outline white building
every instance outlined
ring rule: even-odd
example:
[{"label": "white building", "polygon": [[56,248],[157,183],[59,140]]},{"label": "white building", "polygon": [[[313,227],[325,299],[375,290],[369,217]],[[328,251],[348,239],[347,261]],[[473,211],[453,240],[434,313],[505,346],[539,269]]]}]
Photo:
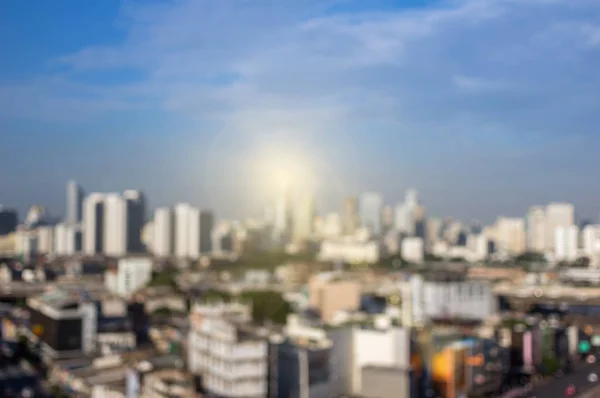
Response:
[{"label": "white building", "polygon": [[584,254],[589,257],[597,256],[600,252],[600,225],[587,225],[582,232],[582,245]]},{"label": "white building", "polygon": [[165,207],[155,209],[152,244],[154,255],[161,257],[167,257],[173,254],[174,234],[174,217],[173,212],[170,208]]},{"label": "white building", "polygon": [[127,250],[127,211],[126,202],[120,194],[116,193],[108,193],[104,199],[104,236],[103,240],[104,244],[104,253],[111,256],[122,256],[126,254]]},{"label": "white building", "polygon": [[325,217],[324,221],[323,230],[323,235],[327,238],[336,238],[341,236],[343,232],[343,227],[341,218],[339,214],[335,213],[328,213]]},{"label": "white building", "polygon": [[554,245],[555,261],[566,261],[571,262],[576,260],[578,256],[579,241],[579,228],[574,225],[567,227],[559,226],[555,228],[555,243]]},{"label": "white building", "polygon": [[185,204],[177,204],[174,209],[175,225],[174,253],[176,257],[182,258],[186,258],[190,256],[191,250],[190,244],[191,240],[191,232],[192,227],[191,220],[195,210],[191,205],[183,203]]},{"label": "white building", "polygon": [[371,240],[365,241],[358,240],[353,237],[343,237],[333,240],[327,240],[322,242],[318,256],[323,261],[354,263],[376,263],[380,259],[382,252],[382,246],[380,242]]},{"label": "white building", "polygon": [[258,329],[252,329],[249,325],[251,307],[238,303],[226,304],[222,303],[215,305],[194,305],[190,313],[190,331],[188,337],[188,364],[190,372],[197,375],[202,375],[205,385],[209,393],[221,396],[247,398],[261,398],[266,397],[268,388],[267,380],[268,368],[268,332]]},{"label": "white building", "polygon": [[105,278],[106,289],[114,293],[123,296],[129,296],[149,283],[152,277],[152,261],[150,258],[140,257],[138,258],[133,257],[129,258],[124,258],[119,260],[116,269],[106,271]]},{"label": "white building", "polygon": [[368,192],[361,195],[360,202],[360,214],[362,225],[370,229],[372,233],[377,234],[382,232],[381,223],[383,200],[380,194],[371,192]]},{"label": "white building", "polygon": [[506,253],[513,255],[519,255],[525,252],[526,246],[525,221],[521,218],[513,218],[501,217],[497,219],[495,226],[495,230],[497,249]]},{"label": "white building", "polygon": [[497,304],[491,287],[486,281],[469,281],[464,278],[447,277],[442,274],[432,274],[430,275],[413,275],[408,283],[404,283],[401,288],[403,319],[406,325],[425,324],[429,318],[449,318],[454,317],[468,319],[484,320],[497,311]]},{"label": "white building", "polygon": [[69,256],[74,254],[81,250],[82,233],[79,226],[72,224],[62,223],[56,225],[54,229],[54,249],[56,254],[60,256]]},{"label": "white building", "polygon": [[315,215],[314,200],[312,196],[308,195],[302,199],[295,209],[295,214],[293,222],[293,231],[294,229],[293,238],[296,243],[304,242],[310,238],[313,232],[313,224]]},{"label": "white building", "polygon": [[420,237],[407,237],[402,240],[402,245],[401,254],[403,259],[408,262],[413,263],[423,263],[424,259],[424,240]]},{"label": "white building", "polygon": [[85,198],[83,204],[83,252],[88,255],[92,255],[104,252],[104,203],[105,195],[100,193],[92,193]]},{"label": "white building", "polygon": [[37,241],[37,246],[38,253],[43,254],[50,254],[54,253],[54,247],[55,249],[54,240],[54,228],[51,226],[41,226],[36,229],[37,238],[38,242]]},{"label": "white building", "polygon": [[569,228],[575,224],[574,207],[572,204],[566,203],[550,203],[546,208],[546,249],[555,253],[556,237],[556,229],[559,227]]},{"label": "white building", "polygon": [[527,249],[532,252],[543,253],[546,248],[546,211],[544,207],[540,206],[535,206],[530,208],[527,214]]}]

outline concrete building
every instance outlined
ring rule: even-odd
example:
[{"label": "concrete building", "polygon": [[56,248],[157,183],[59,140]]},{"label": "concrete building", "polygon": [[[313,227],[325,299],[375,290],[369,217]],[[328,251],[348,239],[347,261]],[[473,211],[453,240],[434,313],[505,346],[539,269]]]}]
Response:
[{"label": "concrete building", "polygon": [[546,208],[546,249],[555,253],[556,243],[556,229],[559,227],[567,228],[575,225],[574,205],[567,203],[550,203]]},{"label": "concrete building", "polygon": [[324,219],[323,225],[322,234],[325,238],[329,238],[333,239],[337,238],[341,236],[343,232],[342,223],[340,216],[336,213],[328,213]]},{"label": "concrete building", "polygon": [[4,236],[9,234],[15,232],[18,224],[18,214],[16,210],[5,207],[0,204],[0,236]]},{"label": "concrete building", "polygon": [[191,220],[194,210],[191,205],[185,203],[181,204],[177,204],[174,209],[175,226],[174,251],[175,256],[181,258],[189,258],[191,251],[190,243],[191,241]]},{"label": "concrete building", "polygon": [[382,252],[382,245],[379,241],[369,240],[360,240],[353,237],[344,237],[336,239],[326,240],[322,242],[318,256],[322,261],[343,262],[352,264],[359,263],[376,263],[381,258]]},{"label": "concrete building", "polygon": [[302,243],[307,241],[311,237],[313,230],[313,225],[315,213],[313,196],[305,196],[298,204],[296,208],[293,225],[293,239],[295,243]]},{"label": "concrete building", "polygon": [[254,328],[249,325],[251,308],[239,303],[227,304],[207,305],[197,304],[192,307],[190,314],[190,331],[188,337],[188,363],[189,371],[196,375],[201,375],[205,389],[211,394],[224,397],[257,398],[267,397],[268,386],[267,382],[268,368],[268,331]]},{"label": "concrete building", "polygon": [[372,233],[377,235],[382,232],[382,225],[381,221],[382,213],[383,200],[380,194],[372,192],[368,192],[361,195],[360,204],[360,214],[362,225],[370,229]]},{"label": "concrete building", "polygon": [[70,256],[81,251],[82,249],[82,234],[80,226],[72,224],[62,223],[56,225],[54,229],[54,252],[60,256]]},{"label": "concrete building", "polygon": [[535,206],[530,208],[527,214],[527,250],[531,252],[542,253],[546,250],[546,209],[542,206]]},{"label": "concrete building", "polygon": [[66,195],[66,217],[65,222],[69,224],[79,224],[82,220],[83,199],[84,193],[81,187],[77,182],[73,181],[69,181],[67,184]]},{"label": "concrete building", "polygon": [[146,208],[144,195],[140,191],[132,190],[126,190],[123,194],[123,200],[125,201],[126,219],[126,253],[140,253],[144,252],[144,246],[142,243],[142,231],[146,221]]},{"label": "concrete building", "polygon": [[174,250],[175,228],[174,215],[172,209],[166,207],[155,209],[152,244],[154,255],[160,257],[168,257],[173,254]]},{"label": "concrete building", "polygon": [[570,227],[559,226],[555,228],[555,237],[554,252],[556,261],[563,261],[572,262],[577,259],[579,252],[579,228],[574,225],[568,226]]},{"label": "concrete building", "polygon": [[85,254],[92,255],[104,252],[104,238],[105,234],[104,230],[105,220],[105,207],[104,205],[105,195],[100,193],[92,193],[85,198],[83,204],[83,250]]},{"label": "concrete building", "polygon": [[442,225],[442,220],[435,218],[430,218],[426,220],[426,251],[431,252],[434,245],[441,239]]},{"label": "concrete building", "polygon": [[599,223],[594,225],[588,225],[582,229],[582,243],[583,253],[587,256],[591,258],[596,256],[600,254],[600,227]]},{"label": "concrete building", "polygon": [[327,323],[332,320],[336,312],[343,310],[355,310],[360,308],[361,288],[360,283],[347,280],[339,279],[336,273],[322,273],[313,276],[309,282],[310,302],[310,306],[319,312],[322,320]]},{"label": "concrete building", "polygon": [[118,257],[127,254],[127,204],[123,197],[117,193],[107,193],[104,198],[104,224],[103,253],[108,255]]},{"label": "concrete building", "polygon": [[107,289],[111,292],[124,297],[128,297],[149,283],[152,277],[153,264],[151,258],[141,257],[131,257],[127,258],[123,258],[119,260],[116,267],[106,271],[105,276],[105,284]]},{"label": "concrete building", "polygon": [[419,237],[407,237],[402,240],[402,245],[401,254],[403,259],[408,262],[418,264],[423,263],[424,259],[424,243],[423,238]]},{"label": "concrete building", "polygon": [[523,219],[519,218],[511,218],[501,217],[497,219],[495,226],[497,249],[511,255],[519,255],[524,253],[526,249],[526,244],[525,223]]},{"label": "concrete building", "polygon": [[342,213],[342,217],[343,235],[351,235],[355,232],[359,225],[359,220],[357,200],[355,197],[349,197],[344,199]]},{"label": "concrete building", "polygon": [[55,249],[54,238],[54,231],[55,233],[54,227],[50,226],[41,226],[36,229],[36,232],[38,241],[38,245],[37,250],[39,254],[53,254]]}]

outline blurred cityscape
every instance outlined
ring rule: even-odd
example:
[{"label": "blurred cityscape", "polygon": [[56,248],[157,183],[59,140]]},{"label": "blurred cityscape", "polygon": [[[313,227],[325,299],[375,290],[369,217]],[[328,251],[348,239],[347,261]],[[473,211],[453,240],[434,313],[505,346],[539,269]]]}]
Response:
[{"label": "blurred cityscape", "polygon": [[430,217],[416,190],[409,190],[401,202],[388,205],[380,193],[370,192],[343,200],[339,212],[317,215],[313,196],[293,200],[285,185],[259,218],[229,221],[219,220],[213,211],[182,203],[148,212],[144,193],[132,189],[121,193],[87,193],[73,180],[67,184],[65,216],[54,217],[42,206],[33,206],[23,219],[9,207],[0,207],[0,271],[1,313],[0,396],[5,397],[166,397],[329,398],[334,397],[407,398],[600,396],[597,357],[600,353],[600,225],[577,220],[573,204],[560,203],[532,206],[523,218],[499,217],[492,226]]}]

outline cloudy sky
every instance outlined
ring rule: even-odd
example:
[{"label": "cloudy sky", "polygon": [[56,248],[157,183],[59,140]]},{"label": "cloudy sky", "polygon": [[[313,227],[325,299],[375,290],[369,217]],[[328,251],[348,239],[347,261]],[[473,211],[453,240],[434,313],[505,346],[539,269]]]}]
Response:
[{"label": "cloudy sky", "polygon": [[89,191],[115,191],[136,187],[146,192],[153,206],[185,201],[214,209],[222,216],[235,217],[257,211],[274,191],[275,173],[285,169],[298,191],[315,191],[321,210],[335,209],[343,196],[369,190],[380,191],[390,204],[399,200],[407,188],[416,187],[432,215],[491,220],[498,214],[521,216],[530,205],[572,200],[583,218],[597,217],[600,210],[600,0],[177,0],[169,1],[65,0],[59,1],[1,1],[0,11],[0,203],[23,209],[34,203],[46,205],[58,216],[64,212],[64,184],[73,177]]}]

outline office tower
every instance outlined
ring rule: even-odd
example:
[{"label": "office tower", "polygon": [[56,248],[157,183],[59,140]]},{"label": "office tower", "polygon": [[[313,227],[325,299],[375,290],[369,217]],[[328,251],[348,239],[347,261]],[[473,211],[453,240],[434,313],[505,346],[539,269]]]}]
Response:
[{"label": "office tower", "polygon": [[513,218],[501,217],[497,219],[495,227],[498,249],[507,253],[514,255],[519,255],[525,252],[526,245],[525,228],[525,221],[521,218]]},{"label": "office tower", "polygon": [[427,226],[426,211],[425,207],[421,205],[417,205],[415,208],[413,213],[414,217],[414,236],[422,238],[425,241],[427,237],[427,232],[426,234]]},{"label": "office tower", "polygon": [[415,222],[414,217],[414,213],[410,207],[405,203],[401,203],[397,205],[395,215],[395,228],[399,231],[406,235],[410,236],[414,235],[414,228]]},{"label": "office tower", "polygon": [[191,238],[190,234],[191,228],[191,220],[194,210],[190,204],[177,204],[174,209],[175,227],[174,253],[176,257],[183,258],[187,258],[191,250],[190,245]]},{"label": "office tower", "polygon": [[381,220],[383,200],[380,194],[371,192],[362,194],[360,202],[360,214],[362,225],[370,229],[374,234],[379,235],[382,231],[381,224]]},{"label": "office tower", "polygon": [[587,225],[582,232],[582,245],[584,254],[589,257],[596,256],[600,254],[600,225]]},{"label": "office tower", "polygon": [[442,225],[442,221],[437,218],[431,218],[426,221],[426,240],[425,238],[427,250],[431,250],[434,244],[439,241],[441,237]]},{"label": "office tower", "polygon": [[418,192],[414,189],[408,189],[406,193],[405,198],[405,202],[408,206],[413,208],[419,205],[418,194]]},{"label": "office tower", "polygon": [[572,204],[566,203],[550,203],[546,208],[546,245],[545,249],[553,251],[555,250],[556,236],[556,229],[559,227],[570,227],[575,224],[574,207]]},{"label": "office tower", "polygon": [[399,203],[396,207],[395,228],[407,236],[418,236],[425,238],[424,234],[425,228],[425,209],[418,203],[418,194],[416,190],[411,189],[406,192],[404,203]]},{"label": "office tower", "polygon": [[18,215],[16,210],[7,208],[0,205],[0,236],[9,234],[16,231],[16,228],[18,224]]},{"label": "office tower", "polygon": [[212,244],[211,235],[214,228],[215,220],[214,213],[210,211],[200,211],[200,254],[208,254],[212,252]]},{"label": "office tower", "polygon": [[72,224],[62,223],[56,225],[54,229],[54,249],[56,254],[60,256],[70,256],[82,250],[82,234],[79,226]]},{"label": "office tower", "polygon": [[134,190],[128,190],[123,193],[123,198],[125,202],[126,212],[126,253],[140,253],[144,251],[144,246],[142,242],[142,231],[145,224],[146,217],[145,214],[145,200],[143,195],[141,192]]},{"label": "office tower", "polygon": [[342,213],[343,233],[345,235],[352,235],[356,230],[358,226],[358,214],[357,201],[355,197],[349,197],[344,200]]},{"label": "office tower", "polygon": [[110,193],[105,196],[104,205],[104,253],[110,256],[122,256],[126,254],[127,250],[127,241],[126,237],[127,231],[127,209],[126,202],[120,194],[116,193]]},{"label": "office tower", "polygon": [[289,190],[287,183],[282,183],[280,187],[279,193],[276,198],[273,231],[273,237],[277,242],[284,243],[287,241],[291,228],[291,210]]},{"label": "office tower", "polygon": [[170,208],[164,207],[155,210],[154,220],[153,243],[152,245],[155,256],[162,257],[167,257],[173,254],[174,246],[174,238],[175,234],[174,227],[175,227],[173,211]]},{"label": "office tower", "polygon": [[38,253],[43,254],[50,254],[54,253],[54,228],[51,226],[41,226],[36,229],[37,234],[38,246]]},{"label": "office tower", "polygon": [[104,224],[105,220],[104,211],[104,203],[105,195],[100,193],[92,193],[85,198],[83,204],[83,250],[85,254],[90,255],[101,253],[104,251]]},{"label": "office tower", "polygon": [[74,181],[69,181],[67,185],[66,198],[66,223],[76,224],[82,221],[82,217],[83,195],[83,191],[81,187]]},{"label": "office tower", "polygon": [[540,206],[535,206],[530,208],[527,214],[527,245],[528,251],[532,252],[543,253],[546,248],[546,212],[544,207]]},{"label": "office tower", "polygon": [[555,242],[554,247],[555,259],[558,261],[563,261],[572,262],[576,260],[578,255],[579,228],[574,225],[569,226],[559,226],[555,228]]},{"label": "office tower", "polygon": [[294,220],[294,231],[293,238],[296,243],[306,242],[312,236],[313,223],[315,214],[314,209],[314,201],[312,196],[307,195],[299,202],[296,208]]}]

